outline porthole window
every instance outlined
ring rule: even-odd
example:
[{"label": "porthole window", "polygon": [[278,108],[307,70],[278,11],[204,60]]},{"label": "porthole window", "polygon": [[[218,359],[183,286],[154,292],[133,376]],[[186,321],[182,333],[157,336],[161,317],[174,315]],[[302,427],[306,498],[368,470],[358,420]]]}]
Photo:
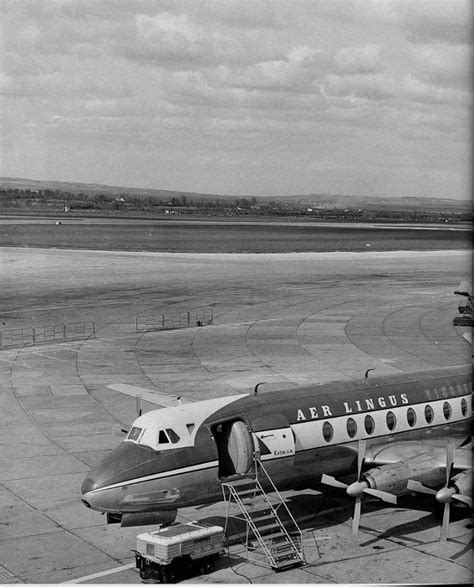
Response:
[{"label": "porthole window", "polygon": [[444,402],[443,407],[443,414],[445,419],[448,420],[451,418],[452,413],[452,409],[450,404],[448,403],[450,402]]},{"label": "porthole window", "polygon": [[348,418],[346,425],[347,429],[348,436],[353,439],[357,432],[357,424],[353,418]]},{"label": "porthole window", "polygon": [[390,431],[393,431],[396,425],[396,419],[395,415],[392,411],[388,411],[386,415],[386,420],[387,426]]},{"label": "porthole window", "polygon": [[461,403],[461,408],[462,416],[464,417],[466,416],[468,411],[468,407],[467,402],[465,398],[462,398]]},{"label": "porthole window", "polygon": [[426,405],[424,415],[425,413],[425,419],[428,424],[429,424],[433,421],[434,415],[434,413],[432,408],[430,405]]},{"label": "porthole window", "polygon": [[366,431],[369,435],[373,433],[375,427],[375,423],[373,418],[369,415],[367,415],[364,420],[364,426]]},{"label": "porthole window", "polygon": [[333,436],[333,429],[332,425],[328,422],[324,422],[322,430],[324,439],[326,442],[330,442],[332,440]]},{"label": "porthole window", "polygon": [[411,408],[410,407],[407,411],[407,421],[409,426],[412,427],[415,425],[416,421],[416,412]]}]

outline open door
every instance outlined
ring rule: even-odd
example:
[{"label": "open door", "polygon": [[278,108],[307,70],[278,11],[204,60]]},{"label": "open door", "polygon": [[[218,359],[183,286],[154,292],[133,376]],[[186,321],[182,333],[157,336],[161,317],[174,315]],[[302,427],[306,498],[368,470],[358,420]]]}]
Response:
[{"label": "open door", "polygon": [[221,479],[238,475],[245,475],[251,470],[253,463],[254,443],[250,432],[246,424],[240,420],[234,420],[221,423],[213,427],[213,435],[217,444],[219,459],[219,477]]}]

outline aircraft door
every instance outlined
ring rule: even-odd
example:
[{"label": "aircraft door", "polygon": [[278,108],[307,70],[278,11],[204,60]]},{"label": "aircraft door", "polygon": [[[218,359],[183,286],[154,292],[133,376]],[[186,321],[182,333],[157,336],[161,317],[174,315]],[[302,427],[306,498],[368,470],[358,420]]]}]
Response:
[{"label": "aircraft door", "polygon": [[278,458],[285,458],[287,463],[289,460],[293,464],[295,452],[295,444],[294,435],[288,421],[284,415],[280,414],[273,414],[273,415],[257,418],[251,422],[254,435],[255,443],[258,447],[262,461]]}]

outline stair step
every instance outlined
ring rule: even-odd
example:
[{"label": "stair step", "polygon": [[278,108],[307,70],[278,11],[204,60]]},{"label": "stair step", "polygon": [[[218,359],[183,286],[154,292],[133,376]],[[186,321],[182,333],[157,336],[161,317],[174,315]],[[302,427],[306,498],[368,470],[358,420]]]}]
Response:
[{"label": "stair step", "polygon": [[272,550],[275,554],[279,555],[282,553],[289,551],[289,552],[293,552],[297,551],[296,547],[294,546],[289,542],[282,542],[277,545],[273,543],[271,546]]},{"label": "stair step", "polygon": [[[264,504],[266,505],[267,509],[271,509],[269,502],[264,497],[261,493],[255,497],[251,499],[250,498],[249,496],[243,498],[242,501],[246,506],[252,506]],[[263,509],[265,508],[260,508]]]},{"label": "stair step", "polygon": [[260,489],[256,488],[252,488],[248,489],[240,490],[236,491],[236,492],[241,498],[245,496],[254,495],[256,496],[254,497],[258,497],[262,496],[262,493]]},{"label": "stair step", "polygon": [[289,558],[298,558],[298,553],[295,549],[291,548],[293,549],[288,549],[284,551],[276,553],[273,553],[273,557],[276,561],[283,560]]},{"label": "stair step", "polygon": [[270,519],[275,519],[275,515],[272,513],[268,514],[262,515],[250,515],[251,518],[254,523],[256,524],[259,522]]},{"label": "stair step", "polygon": [[265,524],[261,526],[257,526],[257,529],[259,533],[262,533],[262,531],[268,530],[268,529],[281,527],[281,524],[278,522],[272,522],[274,523],[266,524]]},{"label": "stair step", "polygon": [[221,484],[225,485],[229,485],[235,488],[247,485],[250,486],[250,485],[257,486],[257,481],[253,478],[238,478],[238,479],[226,481]]},{"label": "stair step", "polygon": [[280,570],[278,571],[298,565],[302,563],[302,559],[296,558],[298,559],[287,559],[283,561],[275,561],[276,565],[273,565],[273,568]]},{"label": "stair step", "polygon": [[274,533],[266,536],[266,539],[274,541],[278,539],[282,542],[287,541],[288,541],[288,539],[285,533],[280,530],[280,531]]}]

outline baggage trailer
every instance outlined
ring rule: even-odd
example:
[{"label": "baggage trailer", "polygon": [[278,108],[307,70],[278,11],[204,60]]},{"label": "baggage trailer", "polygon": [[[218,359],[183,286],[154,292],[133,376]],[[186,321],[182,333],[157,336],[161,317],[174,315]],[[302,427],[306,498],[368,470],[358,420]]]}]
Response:
[{"label": "baggage trailer", "polygon": [[137,548],[135,552],[136,564],[141,579],[146,582],[169,583],[198,574],[204,574],[212,571],[216,560],[223,554],[223,528],[219,526],[206,527],[195,522],[190,522],[161,528],[156,531],[148,532],[137,536]]}]

